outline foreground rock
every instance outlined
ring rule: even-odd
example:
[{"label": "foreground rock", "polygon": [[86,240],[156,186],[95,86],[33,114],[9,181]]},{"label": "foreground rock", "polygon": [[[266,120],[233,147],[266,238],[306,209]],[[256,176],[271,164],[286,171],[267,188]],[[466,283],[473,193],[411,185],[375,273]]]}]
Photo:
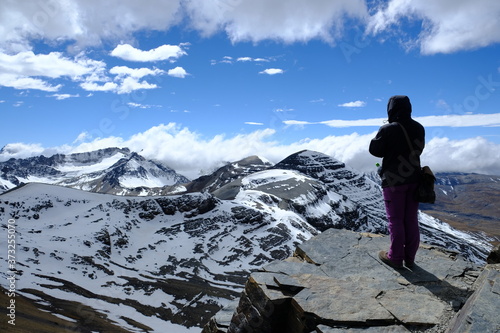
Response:
[{"label": "foreground rock", "polygon": [[424,245],[418,250],[416,267],[396,270],[385,265],[377,257],[378,250],[387,249],[389,242],[388,237],[331,229],[298,246],[293,257],[266,265],[261,271],[252,273],[248,280],[239,302],[223,310],[205,326],[203,333],[242,332],[316,332],[320,333],[351,332],[497,332],[500,327],[498,312],[500,308],[500,265],[487,265],[484,269],[464,260],[455,253]]}]

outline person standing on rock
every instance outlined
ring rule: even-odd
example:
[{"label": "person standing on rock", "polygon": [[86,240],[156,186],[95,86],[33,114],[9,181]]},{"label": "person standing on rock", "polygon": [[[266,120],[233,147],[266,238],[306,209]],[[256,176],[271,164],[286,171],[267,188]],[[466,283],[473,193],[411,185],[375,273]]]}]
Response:
[{"label": "person standing on rock", "polygon": [[413,267],[420,240],[420,235],[418,223],[418,211],[419,203],[414,199],[413,195],[417,187],[421,168],[420,163],[420,156],[425,146],[425,129],[421,124],[411,118],[412,108],[409,97],[401,95],[390,97],[387,108],[388,116],[388,123],[380,127],[379,131],[370,143],[369,152],[376,157],[383,158],[379,173],[381,178],[391,243],[388,251],[380,251],[379,258],[386,264],[395,268],[403,268],[403,261],[408,268]]}]

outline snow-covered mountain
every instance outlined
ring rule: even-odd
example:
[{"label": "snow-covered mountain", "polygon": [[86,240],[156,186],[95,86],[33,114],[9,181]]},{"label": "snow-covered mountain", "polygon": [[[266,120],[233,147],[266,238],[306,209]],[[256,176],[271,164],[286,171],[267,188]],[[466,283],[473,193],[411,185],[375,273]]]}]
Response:
[{"label": "snow-covered mountain", "polygon": [[78,153],[66,155],[62,154],[57,154],[50,157],[39,156],[22,159],[10,159],[0,163],[0,190],[7,190],[24,183],[37,182],[49,184],[61,185],[93,192],[127,195],[151,195],[152,189],[175,185],[188,182],[187,178],[178,174],[172,169],[159,163],[148,160],[136,153],[126,148],[108,148],[86,153]]},{"label": "snow-covered mountain", "polygon": [[[50,311],[85,326],[91,331],[93,323],[82,311],[75,313],[74,308],[91,307],[102,317],[130,332],[199,332],[202,325],[231,299],[237,297],[249,272],[273,260],[287,258],[294,250],[296,245],[331,227],[354,230],[387,233],[381,190],[377,184],[327,155],[310,151],[303,151],[292,155],[272,167],[257,157],[229,164],[206,177],[195,181],[190,193],[165,196],[131,197],[94,193],[52,185],[32,183],[0,195],[0,227],[6,230],[9,218],[15,220],[17,248],[18,292],[32,299],[41,307],[66,299],[71,306],[52,306]],[[423,241],[458,251],[471,260],[481,263],[491,247],[485,240],[454,229],[448,225],[425,214],[420,214]]]}]

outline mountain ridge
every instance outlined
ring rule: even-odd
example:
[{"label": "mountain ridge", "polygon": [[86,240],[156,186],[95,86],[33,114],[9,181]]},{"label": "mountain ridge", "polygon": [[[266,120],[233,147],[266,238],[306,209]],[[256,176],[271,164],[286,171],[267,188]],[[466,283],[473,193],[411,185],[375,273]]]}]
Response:
[{"label": "mountain ridge", "polygon": [[[330,228],[387,233],[380,186],[336,160],[320,152],[302,151],[291,155],[271,168],[259,157],[251,158],[244,163],[232,163],[215,172],[198,191],[189,192],[185,188],[177,194],[150,196],[128,196],[84,191],[58,185],[31,183],[0,195],[0,215],[15,219],[20,261],[19,292],[40,304],[65,299],[93,308],[96,313],[132,332],[147,326],[146,331],[161,331],[170,326],[181,332],[198,329],[223,306],[236,297],[249,273],[267,263],[289,257],[298,245]],[[487,240],[461,232],[421,212],[422,238],[435,245],[451,249],[474,261],[484,261],[489,249]],[[59,313],[68,318],[70,310]],[[0,226],[7,228],[5,219]]]},{"label": "mountain ridge", "polygon": [[22,183],[31,182],[41,182],[77,188],[87,191],[120,194],[145,195],[149,194],[148,188],[172,186],[190,181],[185,177],[178,174],[172,169],[160,163],[146,159],[137,153],[127,148],[107,148],[91,152],[68,154],[70,155],[58,154],[47,157],[42,155],[23,159],[12,158],[0,163],[0,189],[7,190]]}]

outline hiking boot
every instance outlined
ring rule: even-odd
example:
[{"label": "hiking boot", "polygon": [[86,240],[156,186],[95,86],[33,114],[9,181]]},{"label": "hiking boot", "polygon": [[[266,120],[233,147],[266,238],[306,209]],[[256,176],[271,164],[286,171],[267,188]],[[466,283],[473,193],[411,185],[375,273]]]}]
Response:
[{"label": "hiking boot", "polygon": [[394,263],[388,256],[386,251],[380,251],[379,254],[379,259],[384,263],[391,267],[396,268],[396,269],[403,268],[403,265]]},{"label": "hiking boot", "polygon": [[414,268],[415,264],[415,262],[413,261],[409,261],[405,260],[405,266],[408,268]]}]

